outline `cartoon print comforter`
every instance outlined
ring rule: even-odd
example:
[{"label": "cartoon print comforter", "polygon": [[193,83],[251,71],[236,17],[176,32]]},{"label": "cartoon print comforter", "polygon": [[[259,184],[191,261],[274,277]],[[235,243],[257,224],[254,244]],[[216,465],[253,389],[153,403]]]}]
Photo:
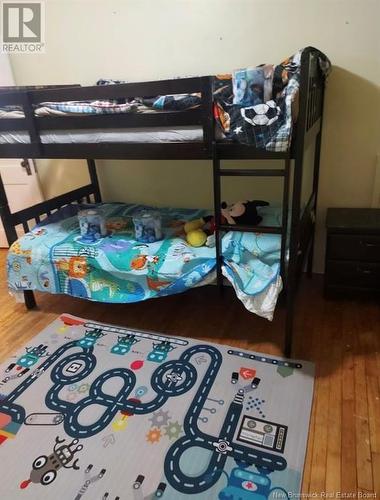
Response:
[{"label": "cartoon print comforter", "polygon": [[[105,214],[109,235],[92,244],[81,242],[77,212],[84,205],[71,205],[52,215],[12,245],[7,258],[9,289],[14,292],[31,289],[53,293],[62,293],[95,301],[115,303],[128,303],[181,292],[193,287],[208,283],[214,278],[216,262],[215,249],[207,247],[194,248],[187,244],[182,233],[184,221],[198,218],[207,212],[201,210],[164,208],[159,209],[163,223],[164,240],[149,244],[138,243],[134,238],[132,214],[146,206],[117,203],[101,204]],[[224,271],[248,309],[258,313],[247,301],[263,294],[274,285],[277,294],[281,291],[279,269],[281,239],[278,235],[231,232],[223,236]],[[263,224],[279,224],[280,216],[277,210],[266,207],[261,213],[264,218]]]}]

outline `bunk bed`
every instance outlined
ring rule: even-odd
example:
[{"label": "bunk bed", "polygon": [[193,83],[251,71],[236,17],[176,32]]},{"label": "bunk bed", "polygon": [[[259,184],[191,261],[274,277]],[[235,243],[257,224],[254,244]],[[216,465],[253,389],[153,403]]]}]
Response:
[{"label": "bunk bed", "polygon": [[[212,161],[214,194],[216,271],[218,288],[222,291],[224,273],[221,237],[227,232],[276,234],[281,237],[280,265],[286,311],[284,355],[291,355],[296,292],[300,276],[306,262],[309,275],[312,266],[322,126],[324,93],[326,74],[321,67],[321,53],[310,46],[301,52],[297,116],[289,147],[279,151],[262,149],[255,146],[219,139],[215,129],[215,97],[216,77],[211,76],[147,82],[85,87],[75,86],[32,88],[0,88],[0,108],[15,111],[0,117],[0,158],[58,159],[87,159],[90,181],[87,185],[20,211],[11,213],[3,184],[0,178],[0,200],[1,216],[7,238],[10,245],[18,240],[20,227],[27,234],[33,224],[41,224],[41,220],[72,204],[101,202],[101,193],[98,180],[95,159],[207,159]],[[280,225],[230,225],[223,222],[221,216],[221,179],[226,176],[279,177],[283,179],[282,213]],[[35,110],[43,103],[56,102],[107,100],[118,103],[137,96],[163,96],[183,94],[197,96],[197,105],[189,109],[157,112],[66,115],[62,113],[40,114]],[[223,160],[259,160],[264,163],[258,168],[223,168]],[[23,289],[26,307],[30,309],[36,306],[33,290]],[[282,168],[265,168],[265,160],[279,160]]]}]

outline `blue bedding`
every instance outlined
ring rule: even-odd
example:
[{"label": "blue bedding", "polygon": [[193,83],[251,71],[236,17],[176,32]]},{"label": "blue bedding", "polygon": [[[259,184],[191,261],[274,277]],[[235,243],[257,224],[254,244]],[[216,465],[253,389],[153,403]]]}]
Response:
[{"label": "blue bedding", "polygon": [[[84,205],[71,205],[50,216],[11,246],[7,258],[9,288],[13,291],[34,290],[62,293],[95,301],[117,303],[128,303],[181,292],[210,281],[216,266],[215,249],[204,246],[199,248],[190,247],[183,237],[183,223],[207,214],[202,210],[164,208],[158,209],[162,216],[164,239],[154,243],[142,244],[134,240],[132,214],[146,206],[115,203],[101,204],[106,217],[109,235],[93,244],[81,243],[77,213]],[[254,296],[261,293],[278,279],[281,241],[280,235],[229,232],[223,237],[222,244],[225,265],[224,269],[228,277],[240,291],[249,296]],[[263,217],[263,224],[280,225],[280,211],[269,207],[264,207],[260,212]]]}]

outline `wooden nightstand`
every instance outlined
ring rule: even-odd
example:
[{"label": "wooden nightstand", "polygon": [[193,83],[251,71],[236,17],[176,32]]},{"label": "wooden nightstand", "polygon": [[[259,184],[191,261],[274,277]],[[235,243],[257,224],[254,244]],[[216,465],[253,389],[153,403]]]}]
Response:
[{"label": "wooden nightstand", "polygon": [[355,291],[380,292],[380,209],[334,208],[330,208],[327,212],[326,224],[327,230],[326,260],[325,271],[325,294],[332,292],[349,292]]}]

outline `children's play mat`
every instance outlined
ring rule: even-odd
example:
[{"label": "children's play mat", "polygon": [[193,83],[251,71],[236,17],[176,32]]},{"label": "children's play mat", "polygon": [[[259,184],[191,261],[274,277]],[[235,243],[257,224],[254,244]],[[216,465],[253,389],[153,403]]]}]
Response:
[{"label": "children's play mat", "polygon": [[167,500],[195,499],[252,500],[292,497],[300,491],[313,391],[313,365],[309,362],[288,360],[195,340],[107,325],[63,314],[30,342],[30,344],[0,366],[0,456],[1,472],[0,497],[5,500],[23,499],[78,500],[133,500],[161,498]]}]

